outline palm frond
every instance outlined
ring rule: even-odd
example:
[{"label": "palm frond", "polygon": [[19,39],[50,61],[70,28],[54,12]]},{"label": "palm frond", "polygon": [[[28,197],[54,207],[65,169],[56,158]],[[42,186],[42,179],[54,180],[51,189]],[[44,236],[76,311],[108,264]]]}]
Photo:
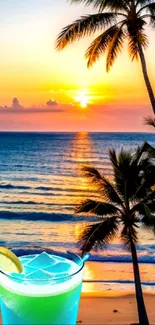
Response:
[{"label": "palm frond", "polygon": [[134,201],[139,201],[149,194],[151,193],[151,188],[155,183],[155,169],[154,165],[150,160],[155,157],[155,151],[146,141],[144,144],[136,149],[135,153],[129,151],[121,150],[117,156],[115,150],[110,150],[110,159],[112,163],[113,168],[115,185],[114,186],[122,200],[127,202],[127,200]]},{"label": "palm frond", "polygon": [[155,127],[155,118],[150,116],[144,118],[144,123],[147,125]]},{"label": "palm frond", "polygon": [[92,184],[94,184],[103,195],[107,202],[113,202],[117,204],[122,206],[122,201],[114,187],[112,183],[107,179],[99,173],[97,169],[89,166],[85,166],[83,167],[84,175],[90,180]]},{"label": "palm frond", "polygon": [[143,200],[152,194],[152,188],[155,184],[155,165],[151,162],[152,158],[153,155],[154,158],[155,154],[155,151],[152,155],[151,148],[147,153],[147,157],[141,160],[137,167],[137,178],[135,174],[135,179],[137,180],[135,183],[135,190],[134,188],[135,193],[133,193],[132,201],[138,201],[136,202]]},{"label": "palm frond", "polygon": [[119,10],[124,12],[128,12],[129,8],[128,3],[126,0],[114,0],[116,1],[110,0],[96,0],[96,5],[97,3],[96,7],[99,8],[99,11],[102,11],[106,9],[107,7],[110,10],[119,11]]},{"label": "palm frond", "polygon": [[148,202],[144,203],[143,201],[139,203],[134,206],[131,210],[131,214],[135,212],[137,212],[141,215],[148,217],[152,216],[151,215],[151,212],[148,206],[149,206]]},{"label": "palm frond", "polygon": [[155,15],[155,2],[151,3],[148,3],[148,0],[147,2],[144,6],[143,5],[137,13],[137,15],[138,15],[144,11],[147,12],[152,15]]},{"label": "palm frond", "polygon": [[117,27],[117,29],[111,40],[108,45],[108,53],[107,57],[106,68],[107,72],[109,71],[112,66],[114,62],[117,57],[118,53],[121,52],[123,46],[123,42],[126,36],[123,30],[123,24],[119,27]]},{"label": "palm frond", "polygon": [[88,60],[87,64],[88,68],[92,66],[100,57],[103,53],[104,54],[107,48],[109,43],[113,37],[116,32],[117,28],[117,26],[115,25],[109,28],[103,33],[96,38],[91,44],[88,49],[85,55],[86,59],[88,59]]},{"label": "palm frond", "polygon": [[94,0],[70,0],[71,2],[71,4],[78,3],[82,3],[86,6],[90,6],[91,5],[95,6]]},{"label": "palm frond", "polygon": [[132,154],[130,151],[126,151],[122,149],[118,155],[117,156],[115,150],[110,150],[109,155],[110,153],[110,159],[112,163],[114,175],[115,187],[116,188],[118,193],[122,200],[127,202],[127,201],[133,193],[133,187],[135,180],[135,173],[137,177],[137,175],[131,165],[132,158]]},{"label": "palm frond", "polygon": [[142,157],[143,159],[144,154],[148,154],[148,153],[152,147],[145,141],[142,145],[137,147],[135,152],[132,157],[132,164],[139,165],[139,162],[140,164]]},{"label": "palm frond", "polygon": [[136,230],[134,225],[128,226],[130,225],[124,225],[121,232],[121,238],[123,242],[129,251],[131,248],[131,239],[135,245],[136,244],[138,240],[137,231],[138,230]]},{"label": "palm frond", "polygon": [[118,164],[122,171],[124,171],[123,175],[125,172],[126,174],[126,167],[127,169],[130,165],[132,159],[132,155],[131,151],[127,150],[129,151],[122,149],[124,148],[122,148],[119,153],[118,156]]},{"label": "palm frond", "polygon": [[116,168],[117,171],[119,168],[117,158],[116,151],[114,149],[110,149],[109,152],[109,157],[112,164],[113,168]]},{"label": "palm frond", "polygon": [[155,215],[151,214],[148,215],[144,215],[144,216],[141,220],[142,225],[145,230],[152,230],[155,235]]},{"label": "palm frond", "polygon": [[[131,175],[129,175],[130,173],[130,167],[132,159],[132,153],[123,149],[120,149],[122,150],[118,153],[117,160],[118,164],[118,168],[114,170],[115,174],[115,181],[117,182],[119,175],[119,181],[121,178],[121,182],[123,180],[128,180]],[[116,177],[117,175],[117,179]]]},{"label": "palm frond", "polygon": [[120,213],[120,210],[112,204],[106,203],[107,202],[102,202],[91,200],[86,200],[82,202],[81,202],[79,206],[75,209],[75,212],[76,214],[81,213],[89,213],[94,214],[99,216],[103,216],[116,214]]},{"label": "palm frond", "polygon": [[[154,152],[155,151],[151,152],[151,149],[150,152],[148,154],[149,157],[143,160],[141,164],[142,171],[141,173],[145,183],[146,188],[153,188],[151,187],[155,186],[155,164],[151,161],[155,156],[154,157]],[[148,160],[148,164],[147,162]]]},{"label": "palm frond", "polygon": [[83,37],[88,36],[95,33],[97,30],[101,30],[115,22],[116,22],[116,15],[117,14],[108,12],[106,13],[100,13],[83,16],[79,19],[75,21],[71,24],[63,28],[59,35],[58,36],[56,42],[56,47],[59,51],[63,49],[68,45],[72,43],[76,40],[78,40]]},{"label": "palm frond", "polygon": [[115,189],[114,185],[104,177],[103,176],[104,186],[103,192],[105,199],[109,202],[113,202],[121,206],[123,206],[123,204],[122,200],[119,195]]},{"label": "palm frond", "polygon": [[109,157],[112,164],[114,177],[115,184],[115,188],[116,188],[118,193],[122,200],[124,200],[124,182],[125,180],[123,172],[124,172],[121,167],[119,163],[118,156],[117,158],[116,151],[114,149],[110,149],[112,150],[109,150]]},{"label": "palm frond", "polygon": [[109,242],[115,235],[118,229],[119,223],[118,218],[114,216],[112,217],[107,219],[101,222],[94,224],[88,225],[85,227],[83,232],[80,237],[79,242],[80,248],[82,252],[82,256],[83,255],[87,252],[89,252],[92,248],[97,249],[97,248],[101,248]]},{"label": "palm frond", "polygon": [[136,0],[136,7],[140,6],[139,7],[141,8],[144,7],[144,6],[149,4],[152,3],[152,0]]},{"label": "palm frond", "polygon": [[[150,145],[147,141],[145,141],[142,146],[141,148],[140,146],[141,151],[141,155],[146,154],[149,159],[154,158],[155,158],[155,148]],[[135,154],[133,157],[134,159]]]},{"label": "palm frond", "polygon": [[132,60],[140,58],[139,57],[139,44],[140,44],[142,48],[146,49],[148,46],[148,38],[142,31],[138,31],[137,33],[135,32],[129,33],[129,37],[128,35],[129,41],[128,45],[129,49],[129,53],[132,59]]},{"label": "palm frond", "polygon": [[129,40],[129,45],[128,43],[129,51],[129,55],[131,56],[132,60],[137,59],[138,61],[139,49],[138,51],[138,46],[137,42],[136,42],[134,37],[130,37]]},{"label": "palm frond", "polygon": [[82,166],[82,168],[81,168],[83,172],[85,177],[89,178],[89,180],[93,183],[97,183],[97,184],[101,182],[102,182],[103,178],[102,180],[102,175],[100,173],[95,167],[91,166]]},{"label": "palm frond", "polygon": [[131,201],[137,202],[141,202],[142,201],[152,193],[151,187],[151,183],[150,185],[151,182],[153,186],[154,184],[154,180],[150,182],[146,179],[144,178],[143,180],[143,174],[142,176],[139,183],[141,183],[139,184],[141,185],[137,184],[137,189],[135,189],[135,193],[133,193],[133,195],[131,199]]},{"label": "palm frond", "polygon": [[140,215],[144,215],[148,212],[147,208],[148,208],[150,212],[149,211],[149,216],[150,214],[155,212],[155,190],[154,189],[150,190],[150,193],[147,193],[147,194],[140,198],[139,203],[137,199],[136,201],[138,202],[131,208],[131,215],[135,213],[138,213]]},{"label": "palm frond", "polygon": [[71,0],[71,3],[82,3],[86,6],[92,5],[93,7],[99,9],[97,10],[102,11],[107,8],[111,10],[116,10],[127,11],[129,7],[128,5],[128,1],[126,0],[118,0],[112,1],[114,0]]}]

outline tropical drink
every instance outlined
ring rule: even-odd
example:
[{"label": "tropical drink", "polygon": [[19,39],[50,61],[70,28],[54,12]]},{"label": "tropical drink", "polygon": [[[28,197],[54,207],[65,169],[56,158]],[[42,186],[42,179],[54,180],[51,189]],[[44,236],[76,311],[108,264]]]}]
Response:
[{"label": "tropical drink", "polygon": [[27,324],[56,324],[76,324],[82,283],[83,263],[82,259],[71,252],[67,257],[54,254],[47,254],[46,252],[42,252],[41,254],[21,256],[19,259],[22,266],[22,273],[11,272],[13,273],[0,271],[0,285],[2,321],[4,325]]}]

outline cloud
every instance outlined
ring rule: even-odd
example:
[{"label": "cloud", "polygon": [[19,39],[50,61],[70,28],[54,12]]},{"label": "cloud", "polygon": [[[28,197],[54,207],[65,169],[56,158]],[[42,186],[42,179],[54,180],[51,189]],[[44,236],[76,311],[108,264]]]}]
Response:
[{"label": "cloud", "polygon": [[30,107],[23,107],[20,103],[18,99],[19,98],[13,98],[12,102],[12,106],[0,106],[0,114],[10,114],[12,113],[17,114],[21,114],[40,113],[55,113],[64,112],[65,110],[62,103],[59,103],[53,100],[49,100],[45,105],[34,105]]},{"label": "cloud", "polygon": [[17,98],[13,98],[12,105],[12,109],[19,110],[19,109],[23,109],[23,108],[20,104],[18,99]]},{"label": "cloud", "polygon": [[54,106],[55,107],[59,105],[58,102],[57,102],[53,100],[49,100],[46,104],[47,106],[52,107]]}]

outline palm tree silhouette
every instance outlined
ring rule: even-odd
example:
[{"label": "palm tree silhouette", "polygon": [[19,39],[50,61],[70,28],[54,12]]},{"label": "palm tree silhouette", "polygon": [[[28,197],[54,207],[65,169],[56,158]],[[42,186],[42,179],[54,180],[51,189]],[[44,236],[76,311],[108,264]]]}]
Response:
[{"label": "palm tree silhouette", "polygon": [[153,116],[149,116],[145,118],[144,117],[144,122],[145,124],[150,126],[155,127],[155,117],[154,116],[152,117]]},{"label": "palm tree silhouette", "polygon": [[118,230],[120,230],[120,238],[131,253],[133,266],[137,304],[138,309],[139,323],[141,325],[148,325],[149,323],[145,307],[142,290],[136,249],[136,245],[138,241],[138,231],[140,227],[155,231],[155,201],[155,188],[152,187],[155,185],[155,166],[152,161],[152,157],[155,157],[155,149],[145,142],[144,145],[136,149],[135,153],[128,151],[121,150],[120,153],[116,154],[115,150],[110,150],[109,153],[110,159],[113,169],[113,182],[110,181],[100,173],[97,169],[87,166],[83,168],[84,173],[97,189],[101,200],[97,201],[93,200],[87,200],[80,203],[75,212],[78,213],[87,213],[99,216],[102,220],[96,223],[92,223],[86,226],[81,234],[79,242],[82,255],[94,248],[98,248],[103,249],[109,241],[113,239],[117,234]]},{"label": "palm tree silhouette", "polygon": [[60,50],[64,49],[69,44],[85,36],[89,36],[96,33],[97,31],[102,32],[91,44],[87,50],[85,56],[88,61],[87,66],[90,67],[99,59],[101,55],[107,52],[106,69],[108,72],[113,64],[118,54],[123,48],[123,43],[126,39],[128,42],[129,53],[132,60],[140,58],[141,62],[142,70],[145,82],[154,114],[155,114],[155,98],[151,84],[148,75],[144,52],[149,43],[148,38],[144,30],[147,24],[149,24],[154,27],[155,25],[155,1],[151,0],[71,0],[71,3],[84,3],[86,6],[91,5],[99,11],[96,14],[86,15],[75,21],[71,24],[62,29],[61,33],[58,36],[56,43],[56,48]]}]

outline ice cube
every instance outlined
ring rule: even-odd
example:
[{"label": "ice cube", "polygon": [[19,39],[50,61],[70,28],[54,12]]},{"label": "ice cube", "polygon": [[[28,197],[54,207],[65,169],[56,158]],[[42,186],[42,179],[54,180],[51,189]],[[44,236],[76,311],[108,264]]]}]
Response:
[{"label": "ice cube", "polygon": [[68,277],[69,277],[68,273],[67,273],[63,272],[65,273],[60,273],[52,275],[54,276],[54,279],[60,279],[63,278],[61,279]]},{"label": "ice cube", "polygon": [[75,270],[76,268],[77,270],[77,266],[74,262],[75,266],[74,268],[73,265],[65,262],[63,263],[64,262],[60,262],[55,264],[54,265],[47,268],[46,267],[46,271],[56,274],[56,273],[60,274],[58,273],[67,273],[68,275],[74,272]]},{"label": "ice cube", "polygon": [[57,255],[56,255],[53,257],[55,258],[57,262],[65,260],[63,259],[65,258]]},{"label": "ice cube", "polygon": [[51,256],[49,255],[45,252],[42,253],[38,255],[25,265],[36,268],[40,268],[40,266],[43,270],[43,268],[47,268],[49,266],[53,266],[51,265],[55,264],[55,259]]},{"label": "ice cube", "polygon": [[22,279],[26,276],[25,275],[24,273],[18,273],[12,272],[10,275],[13,277],[20,279]]},{"label": "ice cube", "polygon": [[21,256],[19,258],[22,264],[23,265],[27,264],[30,260],[31,258],[31,260],[36,257],[36,254],[32,254],[34,255],[29,255],[25,256],[27,255]]},{"label": "ice cube", "polygon": [[30,266],[29,267],[26,263],[24,266],[23,264],[23,271],[26,275],[27,274],[34,272],[35,269],[36,271],[36,268],[34,268]]},{"label": "ice cube", "polygon": [[54,274],[54,276],[53,283],[58,284],[59,283],[63,283],[70,280],[71,278],[72,277],[68,275],[68,273],[63,272],[65,273]]},{"label": "ice cube", "polygon": [[36,271],[30,273],[25,276],[25,279],[34,280],[42,280],[40,281],[44,280],[48,280],[52,279],[52,274],[49,274],[51,273],[45,271],[41,269],[37,270],[34,270]]},{"label": "ice cube", "polygon": [[24,281],[25,277],[25,274],[23,273],[18,273],[12,272],[10,275],[13,277],[13,281],[17,282],[21,282],[20,283]]}]

